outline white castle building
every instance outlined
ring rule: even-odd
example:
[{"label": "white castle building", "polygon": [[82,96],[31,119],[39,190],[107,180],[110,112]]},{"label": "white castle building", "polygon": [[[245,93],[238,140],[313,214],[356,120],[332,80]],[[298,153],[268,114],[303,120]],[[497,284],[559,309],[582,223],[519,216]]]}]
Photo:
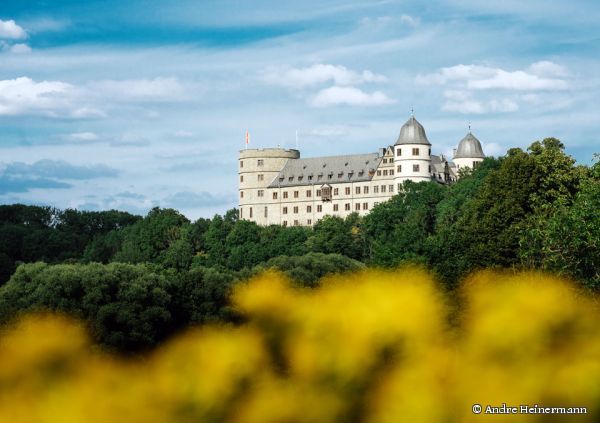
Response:
[{"label": "white castle building", "polygon": [[376,205],[389,199],[400,190],[404,181],[409,180],[416,182],[431,181],[446,184],[456,181],[459,169],[474,167],[485,158],[480,142],[470,131],[459,143],[451,163],[443,155],[431,155],[431,145],[421,124],[412,116],[402,127],[398,138],[394,145],[380,148],[378,152],[365,154],[307,158],[300,158],[300,151],[293,149],[273,148],[241,150],[239,156],[239,217],[262,225],[311,226],[326,215],[345,217],[354,212],[364,216]]}]

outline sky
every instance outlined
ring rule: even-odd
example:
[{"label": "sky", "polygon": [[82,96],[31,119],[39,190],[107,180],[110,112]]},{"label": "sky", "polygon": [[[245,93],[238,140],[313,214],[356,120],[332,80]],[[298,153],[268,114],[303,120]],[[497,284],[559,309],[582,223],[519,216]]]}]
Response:
[{"label": "sky", "polygon": [[175,208],[192,220],[224,212],[237,205],[237,154],[245,145],[246,130],[250,135],[250,148],[296,147],[296,132],[302,157],[373,152],[395,142],[402,125],[413,113],[426,129],[434,153],[450,155],[470,126],[488,155],[500,156],[513,147],[527,148],[533,141],[549,137],[561,138],[569,154],[582,164],[589,165],[600,150],[600,5],[596,0],[509,0],[484,2],[475,0],[364,0],[305,0],[301,2],[213,0],[28,0],[2,0],[0,4],[0,204],[24,203],[88,210],[118,209],[144,215],[154,206]]}]

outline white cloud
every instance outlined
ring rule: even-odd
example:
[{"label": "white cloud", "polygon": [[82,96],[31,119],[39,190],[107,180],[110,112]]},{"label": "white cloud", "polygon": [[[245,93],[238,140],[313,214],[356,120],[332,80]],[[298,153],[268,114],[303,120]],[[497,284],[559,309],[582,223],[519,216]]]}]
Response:
[{"label": "white cloud", "polygon": [[176,137],[181,138],[188,138],[193,137],[194,134],[191,132],[183,130],[179,130],[172,134]]},{"label": "white cloud", "polygon": [[128,101],[169,101],[180,100],[185,97],[185,90],[176,78],[160,78],[148,79],[126,80],[108,80],[93,82],[88,86],[98,96],[109,97],[115,100]]},{"label": "white cloud", "polygon": [[536,62],[527,70],[507,71],[503,69],[476,65],[466,65],[460,64],[455,66],[442,68],[436,73],[417,76],[416,82],[424,85],[431,84],[446,85],[450,83],[464,83],[468,89],[485,90],[498,89],[519,91],[564,90],[568,88],[568,82],[559,76],[566,76],[566,71],[563,67],[552,62]]},{"label": "white cloud", "polygon": [[518,103],[512,99],[508,98],[494,98],[486,100],[480,100],[474,99],[472,93],[467,91],[455,90],[447,90],[443,92],[446,100],[442,107],[442,110],[456,112],[464,114],[481,114],[493,112],[512,112],[519,109]]},{"label": "white cloud", "polygon": [[348,130],[343,127],[327,126],[325,127],[321,127],[310,130],[308,133],[309,136],[322,137],[336,137],[343,136],[348,134]]},{"label": "white cloud", "polygon": [[565,67],[550,61],[541,61],[532,64],[529,68],[529,70],[531,73],[539,76],[564,77],[568,76],[568,71]]},{"label": "white cloud", "polygon": [[76,133],[73,133],[68,135],[67,139],[74,141],[84,141],[82,142],[91,141],[95,141],[99,138],[97,134],[90,132],[80,132]]},{"label": "white cloud", "polygon": [[22,43],[19,43],[12,45],[9,49],[10,52],[17,54],[22,54],[29,53],[33,50],[26,44]]},{"label": "white cloud", "polygon": [[0,115],[44,114],[54,116],[58,114],[64,114],[64,112],[72,108],[70,97],[73,95],[74,89],[73,85],[58,81],[48,81],[36,82],[29,78],[25,77],[21,77],[11,80],[0,80]]},{"label": "white cloud", "polygon": [[398,27],[399,26],[404,26],[415,27],[420,24],[420,18],[416,17],[407,14],[403,14],[399,16],[393,16],[365,17],[360,20],[361,26],[366,29],[379,29],[386,28],[392,26]]},{"label": "white cloud", "polygon": [[269,69],[263,73],[262,78],[266,83],[297,89],[315,86],[332,82],[338,85],[351,85],[364,83],[381,82],[387,81],[386,77],[368,70],[360,72],[354,71],[340,65],[322,64],[316,64],[309,67],[303,68],[275,68]]},{"label": "white cloud", "polygon": [[24,29],[17,24],[14,20],[10,20],[6,21],[0,20],[0,38],[7,39],[12,39],[14,40],[27,38],[27,34]]},{"label": "white cloud", "polygon": [[467,83],[470,88],[481,90],[498,89],[524,91],[555,90],[563,90],[568,88],[568,84],[565,80],[553,78],[545,78],[522,71],[509,72],[499,69],[492,78],[486,79],[472,80]]},{"label": "white cloud", "polygon": [[419,25],[420,21],[420,19],[406,14],[402,14],[399,19],[401,23],[414,27]]},{"label": "white cloud", "polygon": [[338,105],[365,106],[376,106],[394,103],[393,101],[380,91],[376,91],[372,93],[367,93],[355,87],[346,87],[335,86],[319,91],[315,97],[310,102],[310,104],[315,107],[326,107]]}]

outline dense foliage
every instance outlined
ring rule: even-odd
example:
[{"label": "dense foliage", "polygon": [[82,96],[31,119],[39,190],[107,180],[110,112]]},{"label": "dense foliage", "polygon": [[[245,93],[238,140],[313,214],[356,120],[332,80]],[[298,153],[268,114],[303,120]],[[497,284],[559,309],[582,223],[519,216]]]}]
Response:
[{"label": "dense foliage", "polygon": [[[231,322],[239,318],[229,307],[229,291],[239,280],[270,267],[278,267],[302,285],[313,287],[324,274],[355,270],[363,265],[390,268],[409,263],[420,264],[432,270],[448,291],[473,270],[492,268],[519,268],[548,270],[573,279],[588,289],[600,291],[600,162],[590,167],[576,165],[559,140],[551,138],[533,143],[527,150],[513,149],[500,159],[486,158],[473,172],[463,172],[459,181],[452,185],[405,182],[402,191],[363,217],[353,214],[345,218],[326,216],[311,228],[274,226],[263,227],[238,218],[237,210],[192,222],[175,210],[154,208],[143,218],[116,211],[83,212],[22,205],[0,206],[0,284],[10,280],[0,291],[0,319],[6,320],[19,311],[41,308],[65,311],[88,319],[97,339],[108,345],[127,350],[147,347],[189,323],[217,320]],[[49,264],[24,264],[15,271],[19,263],[41,261]]]},{"label": "dense foliage", "polygon": [[[406,422],[416,423],[502,421],[551,422],[598,422],[600,417],[600,365],[600,334],[597,304],[562,280],[533,273],[514,274],[486,272],[478,273],[460,287],[463,306],[456,327],[451,327],[443,294],[429,274],[411,269],[384,272],[372,270],[325,278],[319,290],[296,289],[278,273],[269,272],[237,286],[232,303],[248,323],[238,327],[211,325],[182,334],[141,359],[131,360],[108,355],[91,345],[81,325],[64,317],[45,314],[26,317],[0,333],[0,420],[7,422],[200,422],[263,423]],[[487,406],[500,408],[505,404],[520,414],[488,415]],[[474,413],[474,404],[482,404],[482,415]]]}]

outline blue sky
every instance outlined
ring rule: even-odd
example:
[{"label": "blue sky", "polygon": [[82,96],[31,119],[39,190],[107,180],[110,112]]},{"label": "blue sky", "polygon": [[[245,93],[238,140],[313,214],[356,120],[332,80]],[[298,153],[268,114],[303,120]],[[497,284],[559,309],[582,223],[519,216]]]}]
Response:
[{"label": "blue sky", "polygon": [[91,210],[115,208],[143,214],[152,206],[175,207],[191,218],[208,217],[237,205],[236,156],[249,129],[252,147],[295,146],[296,130],[303,156],[369,152],[393,143],[412,106],[426,129],[435,153],[450,154],[471,123],[487,154],[502,155],[511,147],[526,147],[534,140],[556,135],[567,145],[567,152],[583,164],[590,164],[593,153],[600,152],[600,4],[593,0],[484,2],[473,0],[403,1],[383,0],[347,2],[332,0],[294,2],[221,0],[209,1],[178,0],[31,1],[3,0],[0,6],[0,203],[45,204]]}]

